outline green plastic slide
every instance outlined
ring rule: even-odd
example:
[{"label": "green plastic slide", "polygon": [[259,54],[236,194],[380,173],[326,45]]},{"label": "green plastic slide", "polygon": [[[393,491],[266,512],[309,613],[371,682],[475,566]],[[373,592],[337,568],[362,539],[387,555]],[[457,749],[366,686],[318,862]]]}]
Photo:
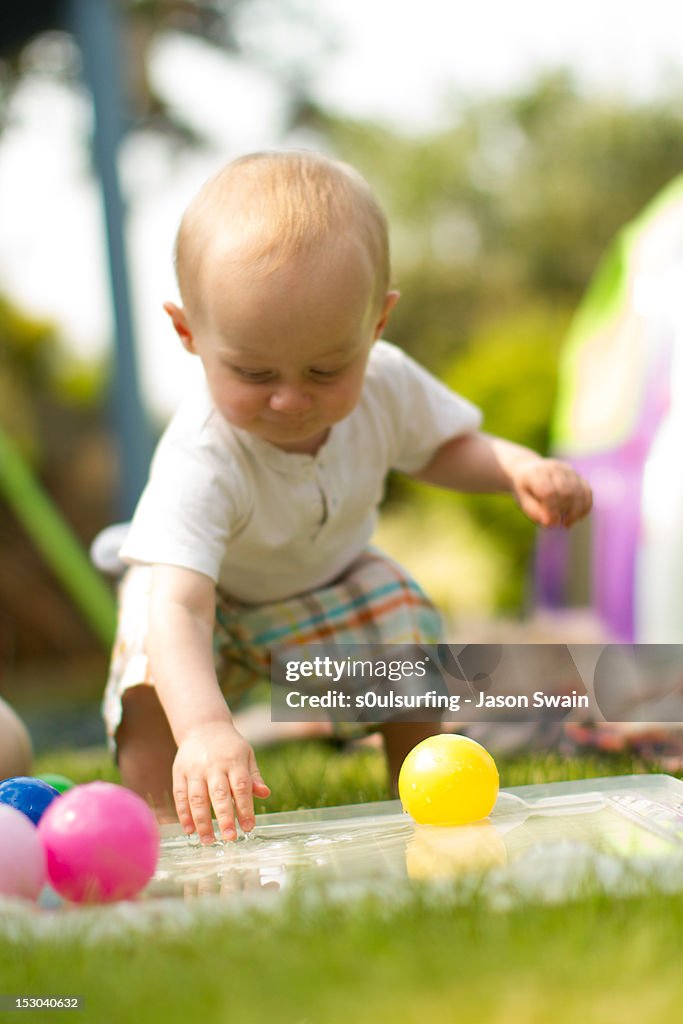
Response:
[{"label": "green plastic slide", "polygon": [[116,619],[116,606],[114,598],[90,562],[80,543],[37,481],[15,445],[0,427],[0,490],[51,569],[97,636],[108,646],[113,642]]}]

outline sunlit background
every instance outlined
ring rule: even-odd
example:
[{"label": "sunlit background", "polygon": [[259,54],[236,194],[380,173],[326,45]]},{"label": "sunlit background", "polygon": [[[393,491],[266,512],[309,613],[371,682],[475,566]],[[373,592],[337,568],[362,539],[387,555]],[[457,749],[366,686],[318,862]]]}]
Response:
[{"label": "sunlit background", "polygon": [[[437,139],[461,123],[463,113],[487,99],[520,96],[562,71],[585,105],[600,103],[613,108],[675,98],[683,66],[683,39],[677,30],[678,6],[669,0],[656,0],[646,6],[609,0],[557,5],[528,0],[512,5],[490,0],[467,7],[430,0],[419,5],[373,0],[363,3],[323,2],[168,3],[129,3],[126,76],[138,114],[121,151],[121,170],[128,207],[127,229],[134,307],[145,395],[155,416],[168,416],[182,392],[188,362],[173,341],[161,309],[162,300],[175,293],[170,254],[175,229],[188,199],[212,170],[234,154],[264,147],[302,144],[339,150],[346,144],[318,123],[296,125],[296,106],[308,100],[332,120],[356,119],[406,138]],[[111,346],[111,320],[99,196],[91,172],[89,152],[92,112],[89,96],[77,80],[79,57],[71,36],[54,32],[36,37],[20,54],[16,82],[4,105],[4,130],[0,143],[0,277],[3,292],[27,310],[54,320],[67,351],[85,359],[106,355]],[[182,8],[224,7],[230,20],[231,49],[182,30]],[[485,138],[487,173],[507,177],[519,138],[500,127]],[[197,136],[184,147],[165,123],[149,119],[151,102],[163,104],[165,115]],[[466,258],[468,240],[443,230],[443,245]],[[384,169],[374,173],[381,194]]]},{"label": "sunlit background", "polygon": [[[390,215],[395,279],[403,295],[386,334],[484,409],[487,429],[547,452],[557,396],[559,361],[568,326],[602,255],[618,231],[683,170],[683,44],[677,3],[576,2],[562,5],[523,0],[513,5],[494,0],[467,5],[425,0],[419,5],[385,0],[259,0],[128,2],[119,3],[125,131],[117,161],[126,210],[125,236],[136,352],[145,411],[157,435],[198,367],[177,342],[160,306],[176,294],[171,258],[174,234],[184,206],[210,172],[235,154],[265,147],[302,146],[321,149],[353,162],[369,178]],[[3,428],[84,545],[120,513],[120,454],[110,400],[114,329],[101,192],[92,157],[93,106],[82,76],[80,51],[64,23],[7,44],[0,81],[0,415]],[[536,534],[507,499],[444,496],[398,479],[391,482],[379,541],[406,561],[445,611],[454,638],[475,622],[480,635],[494,635],[499,616],[528,623],[535,604],[532,562]],[[0,654],[8,678],[30,660],[90,657],[104,666],[104,650],[10,508],[3,504]],[[610,629],[587,615],[566,628],[590,638]],[[590,612],[591,597],[582,581],[576,605]]]}]

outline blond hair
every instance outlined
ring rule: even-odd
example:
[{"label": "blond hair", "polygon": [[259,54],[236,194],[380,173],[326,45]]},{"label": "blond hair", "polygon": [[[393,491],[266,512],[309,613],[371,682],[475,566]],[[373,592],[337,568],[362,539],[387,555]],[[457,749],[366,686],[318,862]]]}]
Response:
[{"label": "blond hair", "polygon": [[186,308],[198,303],[202,265],[208,249],[207,240],[213,238],[226,244],[243,265],[246,261],[254,272],[267,275],[294,257],[313,254],[318,246],[352,236],[366,249],[375,275],[375,299],[381,303],[389,286],[390,269],[387,221],[383,211],[365,179],[351,166],[314,152],[293,150],[256,152],[235,159],[207,181],[185,212],[176,238],[175,267],[180,293]]}]

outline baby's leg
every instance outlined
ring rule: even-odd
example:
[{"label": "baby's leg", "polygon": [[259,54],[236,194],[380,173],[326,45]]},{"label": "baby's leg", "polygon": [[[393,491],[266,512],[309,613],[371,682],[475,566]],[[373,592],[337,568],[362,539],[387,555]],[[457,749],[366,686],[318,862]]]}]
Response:
[{"label": "baby's leg", "polygon": [[119,622],[103,704],[103,711],[107,732],[115,750],[123,784],[144,798],[153,809],[160,823],[177,822],[172,794],[172,766],[176,752],[176,745],[153,684],[146,653],[146,641],[151,572],[148,566],[136,566],[127,571],[119,586]]},{"label": "baby's leg", "polygon": [[177,822],[172,791],[172,767],[177,749],[168,721],[153,686],[146,684],[127,689],[122,696],[123,716],[115,737],[118,755],[118,764],[123,784],[144,798],[152,808],[160,824]]},{"label": "baby's leg", "polygon": [[398,777],[403,761],[410,750],[418,743],[425,739],[442,731],[441,723],[405,722],[396,721],[383,724],[379,730],[382,734],[389,775],[390,789],[393,796],[398,795]]},{"label": "baby's leg", "polygon": [[11,777],[27,775],[31,772],[32,748],[28,732],[22,722],[12,709],[0,698],[0,780]]}]

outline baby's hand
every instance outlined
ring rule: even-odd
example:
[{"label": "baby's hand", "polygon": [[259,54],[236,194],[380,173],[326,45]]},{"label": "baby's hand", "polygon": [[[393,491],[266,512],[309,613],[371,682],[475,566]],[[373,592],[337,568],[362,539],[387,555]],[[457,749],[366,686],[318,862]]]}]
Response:
[{"label": "baby's hand", "polygon": [[510,472],[512,491],[521,508],[532,521],[544,527],[569,527],[589,513],[592,506],[592,492],[586,481],[575,472],[571,466],[558,460],[536,457],[522,462]]},{"label": "baby's hand", "polygon": [[235,814],[243,830],[249,833],[255,826],[253,797],[267,797],[270,791],[260,774],[252,748],[229,722],[220,721],[195,727],[180,744],[173,766],[173,790],[176,808],[181,826],[189,834],[196,830],[202,843],[212,843],[214,839],[211,810],[213,804],[222,837],[227,840],[236,839]]}]

